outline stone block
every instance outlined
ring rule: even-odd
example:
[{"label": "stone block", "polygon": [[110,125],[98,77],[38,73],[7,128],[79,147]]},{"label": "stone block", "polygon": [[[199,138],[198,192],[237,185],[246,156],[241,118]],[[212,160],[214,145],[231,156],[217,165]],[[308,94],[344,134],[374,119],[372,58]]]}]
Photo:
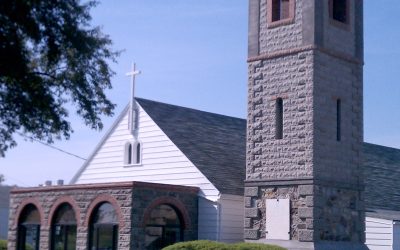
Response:
[{"label": "stone block", "polygon": [[244,227],[247,228],[251,228],[252,224],[252,219],[250,218],[245,218],[244,221]]},{"label": "stone block", "polygon": [[311,207],[302,207],[298,208],[298,214],[300,218],[312,218],[313,216],[313,208]]},{"label": "stone block", "polygon": [[307,196],[305,200],[306,202],[307,207],[313,207],[314,205],[314,197],[312,196]]},{"label": "stone block", "polygon": [[245,197],[244,199],[245,207],[250,208],[248,207],[252,207],[252,198],[250,197]]},{"label": "stone block", "polygon": [[259,213],[259,212],[258,208],[246,208],[245,211],[245,217],[250,218],[257,218]]},{"label": "stone block", "polygon": [[258,187],[245,187],[245,190],[244,195],[246,196],[255,197],[253,196],[258,196]]},{"label": "stone block", "polygon": [[297,229],[307,229],[307,227],[306,223],[300,223],[297,225]]},{"label": "stone block", "polygon": [[244,232],[244,238],[246,239],[250,239],[254,240],[259,239],[259,233],[257,229],[245,229]]},{"label": "stone block", "polygon": [[313,229],[314,227],[314,220],[312,219],[308,219],[310,218],[306,219],[307,230],[308,229]]},{"label": "stone block", "polygon": [[301,229],[298,233],[299,241],[308,242],[313,241],[313,235],[314,231],[313,230]]},{"label": "stone block", "polygon": [[298,187],[299,196],[300,195],[312,195],[314,192],[314,186],[312,185],[302,185]]}]

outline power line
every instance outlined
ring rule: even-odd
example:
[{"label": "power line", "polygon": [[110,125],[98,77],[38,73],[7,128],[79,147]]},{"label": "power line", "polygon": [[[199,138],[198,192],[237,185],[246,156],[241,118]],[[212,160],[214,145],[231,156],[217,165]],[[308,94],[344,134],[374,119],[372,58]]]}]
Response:
[{"label": "power line", "polygon": [[34,138],[30,136],[25,135],[22,133],[18,132],[16,133],[23,137],[39,143],[43,145],[59,151],[65,154],[67,154],[74,157],[78,158],[82,160],[88,160],[84,158],[75,154],[68,152],[55,146],[51,145],[47,143]]}]

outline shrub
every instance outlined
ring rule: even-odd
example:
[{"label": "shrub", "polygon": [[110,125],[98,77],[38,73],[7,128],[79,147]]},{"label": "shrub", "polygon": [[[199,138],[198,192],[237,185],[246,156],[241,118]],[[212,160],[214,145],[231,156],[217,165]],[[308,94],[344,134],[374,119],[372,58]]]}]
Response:
[{"label": "shrub", "polygon": [[182,242],[171,245],[165,248],[162,249],[164,250],[229,250],[226,244],[210,241],[204,240],[200,240],[198,241],[194,241]]},{"label": "shrub", "polygon": [[7,250],[7,241],[5,240],[0,240],[0,250]]},{"label": "shrub", "polygon": [[233,249],[236,250],[285,250],[285,248],[279,247],[279,246],[263,244],[249,243],[238,243],[233,245]]},{"label": "shrub", "polygon": [[284,250],[286,249],[276,246],[263,244],[249,243],[244,243],[228,244],[211,241],[200,240],[198,241],[180,242],[162,249],[165,250]]}]

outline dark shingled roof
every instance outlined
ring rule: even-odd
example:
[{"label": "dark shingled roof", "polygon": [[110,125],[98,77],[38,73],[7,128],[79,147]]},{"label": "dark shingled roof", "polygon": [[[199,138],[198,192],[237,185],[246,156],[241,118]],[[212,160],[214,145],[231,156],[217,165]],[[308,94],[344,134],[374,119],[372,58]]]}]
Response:
[{"label": "dark shingled roof", "polygon": [[364,143],[363,152],[364,162],[363,167],[364,171],[365,193],[365,203],[367,208],[371,209],[400,210],[400,150],[383,146],[368,143]]},{"label": "dark shingled roof", "polygon": [[138,98],[135,98],[138,102],[147,113],[163,131],[189,159],[216,187],[220,192],[226,194],[243,195],[243,191],[245,175],[246,157],[246,120],[182,107]]},{"label": "dark shingled roof", "polygon": [[368,209],[367,207],[366,212],[366,216],[370,217],[383,219],[396,221],[400,221],[400,211],[387,210],[379,209]]}]

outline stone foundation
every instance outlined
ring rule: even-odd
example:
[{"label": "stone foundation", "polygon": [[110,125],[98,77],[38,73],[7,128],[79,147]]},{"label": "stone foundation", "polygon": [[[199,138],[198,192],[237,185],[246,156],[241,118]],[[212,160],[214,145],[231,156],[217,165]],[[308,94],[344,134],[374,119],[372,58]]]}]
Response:
[{"label": "stone foundation", "polygon": [[245,239],[250,241],[254,240],[264,242],[266,237],[265,227],[266,219],[266,199],[290,199],[290,240],[298,242],[319,242],[318,244],[326,244],[331,245],[335,242],[346,242],[349,244],[357,244],[364,241],[364,234],[365,226],[362,222],[364,217],[363,202],[360,198],[360,191],[347,188],[330,187],[312,184],[306,185],[292,185],[269,186],[264,185],[254,186],[249,186],[253,184],[249,181],[245,190]]}]

